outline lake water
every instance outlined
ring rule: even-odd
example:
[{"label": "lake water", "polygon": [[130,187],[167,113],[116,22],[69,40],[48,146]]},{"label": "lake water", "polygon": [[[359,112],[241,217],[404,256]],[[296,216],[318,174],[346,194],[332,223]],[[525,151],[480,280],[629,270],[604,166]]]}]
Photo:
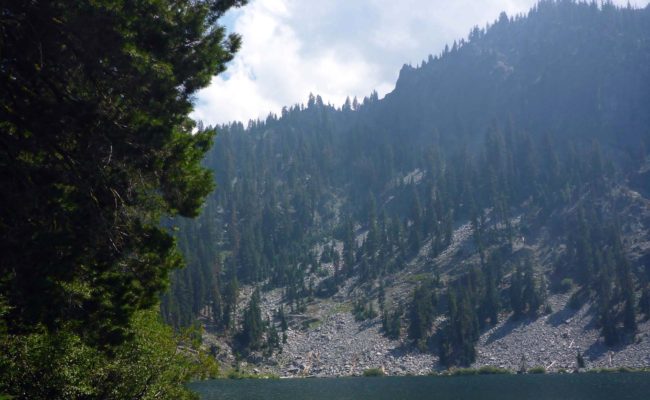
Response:
[{"label": "lake water", "polygon": [[299,379],[265,380],[217,380],[194,383],[190,385],[192,389],[199,393],[202,400],[297,400],[301,399],[320,400],[470,400],[650,400],[650,374],[642,373],[608,374],[584,374],[523,375],[491,375],[444,377],[410,377]]}]

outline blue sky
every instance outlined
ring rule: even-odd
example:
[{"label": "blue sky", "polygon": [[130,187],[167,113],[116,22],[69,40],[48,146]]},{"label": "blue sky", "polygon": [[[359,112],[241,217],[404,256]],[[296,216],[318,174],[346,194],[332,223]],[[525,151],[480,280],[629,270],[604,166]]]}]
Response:
[{"label": "blue sky", "polygon": [[[502,10],[510,16],[527,12],[538,0],[325,0],[251,0],[246,7],[228,12],[220,22],[243,36],[243,45],[236,57],[229,65],[226,73],[213,78],[211,85],[196,95],[194,118],[203,121],[206,125],[266,117],[271,112],[278,114],[283,106],[306,102],[309,93],[320,94],[326,102],[340,106],[347,96],[363,98],[376,90],[381,98],[393,89],[400,67],[407,62],[415,66],[431,54],[437,54],[449,43],[466,36],[473,26],[482,26],[495,20]],[[643,7],[649,3],[645,0],[630,0],[631,5]],[[626,5],[628,0],[615,0],[617,4]]]}]

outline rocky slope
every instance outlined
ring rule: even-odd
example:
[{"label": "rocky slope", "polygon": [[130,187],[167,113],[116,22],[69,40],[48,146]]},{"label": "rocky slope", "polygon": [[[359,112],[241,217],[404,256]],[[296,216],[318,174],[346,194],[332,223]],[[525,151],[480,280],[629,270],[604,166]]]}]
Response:
[{"label": "rocky slope", "polygon": [[[360,286],[355,276],[347,280],[335,295],[326,299],[314,298],[301,314],[288,314],[289,326],[287,340],[280,351],[267,358],[254,354],[240,362],[239,366],[254,373],[273,373],[284,377],[315,376],[319,377],[359,375],[368,368],[380,368],[390,375],[421,375],[442,369],[435,351],[422,353],[406,337],[407,320],[402,323],[402,334],[398,340],[390,340],[383,335],[380,317],[358,322],[352,314],[353,301],[361,296],[376,296],[376,287]],[[624,366],[631,367],[650,367],[650,321],[640,321],[637,334],[615,347],[606,347],[597,326],[596,306],[589,301],[577,310],[568,305],[574,288],[564,293],[550,293],[544,314],[535,319],[514,321],[509,313],[503,312],[495,326],[482,332],[477,344],[477,357],[474,367],[493,366],[517,370],[524,364],[526,368],[543,365],[548,371],[573,370],[576,366],[576,355],[579,350],[584,356],[587,368]],[[427,243],[405,269],[386,279],[386,297],[389,304],[407,305],[413,290],[420,281],[432,274],[424,265],[435,265],[437,271],[443,271],[443,280],[479,262],[473,244],[470,223],[456,227],[450,246],[433,260],[427,259]],[[625,224],[625,244],[632,262],[642,262],[650,247],[650,206],[645,198],[627,189],[620,189],[618,195],[626,211],[636,210]],[[546,275],[563,251],[563,245],[557,245],[545,230],[541,229],[537,234],[518,238],[512,247],[512,259],[531,252],[537,261],[537,274]],[[227,341],[211,332],[209,325],[204,338],[208,346],[217,344],[217,357],[226,365],[235,365],[235,359]],[[262,318],[271,318],[283,299],[281,288],[262,293]],[[244,308],[253,289],[247,286],[240,294],[240,311]],[[512,219],[513,227],[518,225],[520,217]],[[331,264],[324,268],[331,270]]]},{"label": "rocky slope", "polygon": [[[311,318],[318,321],[302,329],[299,324],[294,324],[287,332],[288,339],[281,352],[266,359],[253,355],[239,365],[250,372],[275,374],[285,377],[298,377],[311,376],[322,377],[360,375],[368,368],[381,368],[389,375],[423,375],[442,369],[435,354],[419,352],[404,336],[398,340],[389,340],[381,333],[381,322],[378,318],[361,322],[356,321],[350,312],[350,304],[328,301],[310,305]],[[477,360],[473,366],[496,366],[513,370],[520,369],[523,356],[526,368],[543,365],[547,371],[572,370],[576,367],[576,355],[579,350],[584,354],[587,368],[628,366],[626,367],[650,367],[650,322],[640,323],[637,335],[627,344],[609,348],[603,342],[590,305],[574,310],[567,305],[569,294],[560,294],[549,297],[548,302],[555,311],[534,320],[513,321],[504,314],[501,321],[494,327],[482,333],[477,346]],[[222,355],[221,360],[227,365],[233,365],[234,358]],[[209,343],[216,339],[208,333],[205,339]]]}]

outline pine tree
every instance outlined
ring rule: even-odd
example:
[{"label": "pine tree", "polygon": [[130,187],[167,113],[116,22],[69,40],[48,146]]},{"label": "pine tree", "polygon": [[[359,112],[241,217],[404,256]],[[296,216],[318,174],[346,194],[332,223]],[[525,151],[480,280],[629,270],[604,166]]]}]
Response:
[{"label": "pine tree", "polygon": [[260,296],[259,289],[255,289],[247,307],[243,314],[242,325],[241,329],[238,335],[239,342],[244,350],[255,350],[260,348],[264,330],[263,323],[261,316],[260,301]]},{"label": "pine tree", "polygon": [[521,270],[518,266],[517,269],[511,274],[510,291],[510,302],[511,308],[513,312],[513,318],[516,319],[520,318],[524,314],[525,306],[523,295],[523,286]]},{"label": "pine tree", "polygon": [[426,282],[422,284],[414,291],[411,304],[409,316],[410,321],[409,330],[409,337],[416,342],[426,338],[431,327],[436,310],[435,307],[437,303],[435,293],[430,283]]},{"label": "pine tree", "polygon": [[524,262],[523,266],[518,266],[511,276],[511,284],[510,291],[511,307],[513,311],[513,318],[517,319],[523,316],[536,316],[544,300],[543,290],[535,279],[531,259],[527,258]]},{"label": "pine tree", "polygon": [[490,325],[495,325],[498,321],[498,314],[501,308],[498,288],[498,284],[501,279],[501,261],[497,254],[491,254],[485,266],[483,298],[481,298],[478,312],[479,322],[482,329],[485,326],[488,320]]},{"label": "pine tree", "polygon": [[230,7],[245,4],[244,0],[186,2],[181,7],[175,1],[65,2],[17,1],[3,2],[0,8],[2,19],[2,66],[0,70],[0,118],[2,122],[0,223],[3,239],[0,263],[0,290],[10,308],[5,317],[10,331],[20,333],[72,329],[89,345],[107,347],[124,342],[132,314],[155,306],[172,270],[183,266],[172,235],[159,221],[173,216],[196,217],[203,202],[214,186],[212,174],[200,164],[212,144],[214,129],[196,129],[189,117],[195,92],[209,84],[212,76],[223,71],[241,43],[237,35],[228,36],[216,22]]},{"label": "pine tree", "polygon": [[343,261],[346,272],[346,274],[351,274],[355,263],[356,241],[354,235],[352,221],[351,223],[349,219],[345,226],[344,242],[343,253]]},{"label": "pine tree", "polygon": [[447,323],[440,332],[440,340],[439,347],[441,363],[446,366],[461,365],[467,366],[474,362],[476,355],[475,344],[479,336],[479,324],[477,314],[471,298],[471,293],[466,289],[461,287],[459,293],[451,287],[448,292],[448,319]]},{"label": "pine tree", "polygon": [[286,318],[283,305],[280,305],[280,307],[277,314],[280,322],[280,327],[282,331],[282,332],[286,332],[288,328],[288,324]]},{"label": "pine tree", "polygon": [[598,299],[599,309],[599,322],[601,326],[601,331],[607,345],[612,346],[618,342],[618,334],[616,330],[616,321],[612,307],[611,286],[611,281],[606,271],[601,271],[599,279],[599,295]]},{"label": "pine tree", "polygon": [[267,328],[268,326],[267,333],[266,349],[265,353],[268,358],[273,354],[274,350],[280,348],[280,340],[276,326],[269,319],[266,322]]},{"label": "pine tree", "polygon": [[484,326],[485,324],[494,325],[498,322],[498,314],[500,306],[498,292],[494,280],[488,277],[485,284],[486,286],[485,293],[480,305],[479,314],[479,321],[481,326]]},{"label": "pine tree", "polygon": [[402,308],[398,306],[394,310],[390,311],[385,308],[382,313],[382,328],[384,332],[387,337],[394,340],[400,338],[401,328],[401,319],[403,312]]},{"label": "pine tree", "polygon": [[413,183],[412,188],[412,200],[410,212],[410,217],[412,224],[409,229],[409,252],[412,254],[416,254],[421,246],[422,236],[422,211],[421,204],[418,193]]},{"label": "pine tree", "polygon": [[650,287],[647,287],[643,289],[641,297],[639,301],[639,306],[638,304],[639,311],[645,315],[646,320],[650,319]]},{"label": "pine tree", "polygon": [[579,212],[578,227],[576,249],[576,257],[575,261],[578,269],[578,280],[583,284],[589,284],[594,277],[593,257],[592,253],[590,231],[587,224],[584,210],[580,209]]},{"label": "pine tree", "polygon": [[525,266],[525,270],[523,278],[523,284],[524,288],[522,294],[522,300],[525,305],[527,315],[535,317],[542,304],[542,297],[537,282],[535,278],[530,260],[527,260]]},{"label": "pine tree", "polygon": [[374,260],[380,244],[380,237],[379,228],[377,222],[376,211],[376,207],[375,200],[371,196],[368,215],[368,233],[364,244],[366,255],[372,260]]},{"label": "pine tree", "polygon": [[585,367],[585,361],[583,356],[579,349],[576,357],[576,364],[577,368],[582,369],[586,368]]},{"label": "pine tree", "polygon": [[239,284],[236,275],[232,271],[232,277],[225,289],[224,294],[224,308],[223,315],[221,323],[222,328],[227,329],[232,329],[234,324],[234,319],[236,314],[237,306],[237,301],[239,294]]},{"label": "pine tree", "polygon": [[632,293],[625,301],[624,306],[624,318],[623,322],[624,326],[624,330],[627,332],[633,333],[637,331],[636,315],[634,297]]}]

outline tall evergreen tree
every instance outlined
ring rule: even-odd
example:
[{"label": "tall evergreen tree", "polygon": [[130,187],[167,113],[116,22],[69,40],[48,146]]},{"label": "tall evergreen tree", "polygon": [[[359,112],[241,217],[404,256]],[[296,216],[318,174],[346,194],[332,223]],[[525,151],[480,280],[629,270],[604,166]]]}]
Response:
[{"label": "tall evergreen tree", "polygon": [[243,314],[241,330],[238,335],[239,341],[244,350],[255,350],[261,347],[264,330],[263,320],[261,316],[260,301],[260,296],[259,289],[255,289],[248,304],[248,305]]},{"label": "tall evergreen tree", "polygon": [[640,298],[638,307],[640,312],[644,314],[646,320],[650,319],[650,287],[645,287],[642,291],[641,297]]},{"label": "tall evergreen tree", "polygon": [[197,216],[204,199],[213,187],[211,173],[199,164],[212,143],[213,130],[197,129],[189,117],[195,92],[208,85],[212,76],[223,71],[241,42],[237,35],[229,35],[216,22],[230,7],[245,4],[244,0],[214,1],[166,1],[110,2],[11,1],[0,6],[2,16],[0,85],[1,172],[0,219],[1,232],[0,289],[10,307],[5,317],[12,333],[32,332],[45,325],[51,332],[65,327],[79,334],[88,343],[109,346],[123,341],[133,312],[152,307],[167,284],[169,271],[183,265],[171,235],[159,224],[162,216]]}]

